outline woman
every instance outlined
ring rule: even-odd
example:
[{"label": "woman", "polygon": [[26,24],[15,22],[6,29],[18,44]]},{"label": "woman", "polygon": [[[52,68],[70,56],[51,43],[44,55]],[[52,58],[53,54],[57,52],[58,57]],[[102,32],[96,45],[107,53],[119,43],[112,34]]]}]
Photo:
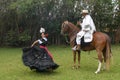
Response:
[{"label": "woman", "polygon": [[[30,48],[24,48],[23,51],[23,61],[25,65],[30,67],[30,69],[36,69],[37,71],[41,71],[52,70],[56,69],[60,66],[58,65],[55,63],[54,64],[53,58],[51,54],[48,50],[46,46],[47,42],[47,39],[45,34],[45,30],[46,29],[42,28],[40,30],[41,35],[41,39],[39,39],[33,42],[33,43]],[[35,46],[38,42],[40,46],[39,47]]]}]

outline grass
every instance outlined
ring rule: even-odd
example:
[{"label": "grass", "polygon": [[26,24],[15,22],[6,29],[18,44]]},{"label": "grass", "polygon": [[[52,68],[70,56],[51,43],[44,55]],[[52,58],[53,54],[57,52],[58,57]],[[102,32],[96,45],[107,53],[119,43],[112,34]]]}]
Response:
[{"label": "grass", "polygon": [[81,55],[81,68],[79,69],[74,70],[71,68],[73,61],[71,48],[68,46],[50,46],[48,47],[49,51],[53,54],[55,62],[61,66],[53,72],[43,72],[39,73],[35,71],[32,71],[27,67],[23,65],[21,57],[22,55],[22,49],[20,48],[0,48],[0,80],[119,80],[120,78],[120,45],[112,45],[112,49],[114,61],[111,67],[110,71],[102,71],[98,74],[97,75],[94,73],[96,70],[98,65],[98,61],[93,58],[93,57],[97,57],[96,53],[95,51],[91,51],[90,54],[87,52],[82,52]]}]

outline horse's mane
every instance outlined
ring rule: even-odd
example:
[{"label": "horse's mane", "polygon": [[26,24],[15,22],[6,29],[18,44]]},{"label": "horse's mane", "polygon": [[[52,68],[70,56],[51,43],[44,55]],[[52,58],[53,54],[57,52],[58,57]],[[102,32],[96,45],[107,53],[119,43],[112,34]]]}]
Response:
[{"label": "horse's mane", "polygon": [[74,29],[77,31],[81,30],[77,27],[77,26],[70,22],[68,23],[72,28],[73,26],[73,30]]}]

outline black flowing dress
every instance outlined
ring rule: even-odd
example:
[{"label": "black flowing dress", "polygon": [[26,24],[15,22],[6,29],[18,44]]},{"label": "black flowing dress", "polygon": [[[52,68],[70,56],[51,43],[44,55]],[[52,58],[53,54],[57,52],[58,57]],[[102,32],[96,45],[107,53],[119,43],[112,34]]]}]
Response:
[{"label": "black flowing dress", "polygon": [[[37,46],[32,46],[34,47],[29,47],[23,48],[23,53],[22,58],[24,65],[30,67],[30,69],[36,69],[37,71],[41,71],[54,70],[58,68],[59,66],[59,65],[55,63],[50,55],[49,55],[47,50],[43,48],[41,48]],[[39,46],[45,46],[45,42],[43,40],[44,43]]]}]

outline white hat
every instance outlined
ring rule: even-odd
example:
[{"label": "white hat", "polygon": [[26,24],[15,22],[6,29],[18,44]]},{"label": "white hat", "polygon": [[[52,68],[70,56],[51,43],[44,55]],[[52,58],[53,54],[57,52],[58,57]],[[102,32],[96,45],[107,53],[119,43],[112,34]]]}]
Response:
[{"label": "white hat", "polygon": [[82,10],[82,13],[88,13],[88,10]]},{"label": "white hat", "polygon": [[40,29],[40,33],[44,33],[45,31],[45,29],[41,27]]}]

